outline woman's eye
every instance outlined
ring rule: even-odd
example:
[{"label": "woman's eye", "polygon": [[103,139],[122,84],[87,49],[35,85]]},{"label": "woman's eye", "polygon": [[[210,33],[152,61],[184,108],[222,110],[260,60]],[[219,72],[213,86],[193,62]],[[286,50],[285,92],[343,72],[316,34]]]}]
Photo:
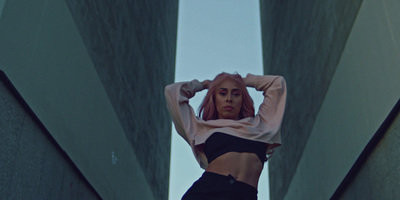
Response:
[{"label": "woman's eye", "polygon": [[234,96],[240,96],[240,93],[233,93]]},{"label": "woman's eye", "polygon": [[225,96],[227,94],[225,92],[221,92],[219,93],[221,96]]}]

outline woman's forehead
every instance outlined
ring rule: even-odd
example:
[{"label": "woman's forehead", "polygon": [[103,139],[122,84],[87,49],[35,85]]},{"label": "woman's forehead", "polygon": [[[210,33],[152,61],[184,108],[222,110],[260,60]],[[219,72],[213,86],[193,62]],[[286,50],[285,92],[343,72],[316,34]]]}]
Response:
[{"label": "woman's forehead", "polygon": [[219,89],[225,88],[226,89],[240,89],[240,84],[235,81],[231,79],[227,79],[223,81],[218,85],[217,89],[218,88]]}]

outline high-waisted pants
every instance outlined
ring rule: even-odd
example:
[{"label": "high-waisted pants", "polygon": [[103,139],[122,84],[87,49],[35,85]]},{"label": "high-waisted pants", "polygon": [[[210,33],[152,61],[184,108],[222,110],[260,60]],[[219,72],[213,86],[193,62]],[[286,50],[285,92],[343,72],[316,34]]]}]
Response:
[{"label": "high-waisted pants", "polygon": [[195,182],[184,195],[181,200],[257,200],[257,189],[250,185],[246,183],[238,181],[231,175],[226,176],[215,173],[209,172],[204,172],[200,179]]}]

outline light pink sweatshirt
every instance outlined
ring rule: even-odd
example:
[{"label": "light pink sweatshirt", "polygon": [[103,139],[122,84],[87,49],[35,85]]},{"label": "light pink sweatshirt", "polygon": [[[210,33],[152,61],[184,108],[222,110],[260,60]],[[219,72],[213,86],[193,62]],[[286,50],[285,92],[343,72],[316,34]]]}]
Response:
[{"label": "light pink sweatshirt", "polygon": [[286,83],[283,77],[267,75],[260,76],[248,74],[244,80],[246,86],[253,87],[258,91],[263,91],[264,99],[255,117],[249,117],[239,120],[221,119],[204,121],[200,117],[196,116],[194,110],[189,104],[189,99],[193,97],[195,93],[204,89],[201,83],[197,80],[193,80],[189,82],[179,82],[168,85],[165,89],[165,94],[167,102],[167,107],[171,116],[177,132],[188,142],[191,147],[195,157],[198,162],[203,169],[207,168],[208,164],[207,159],[200,145],[204,143],[214,132],[219,132],[250,140],[263,142],[269,144],[267,152],[271,152],[272,149],[281,145],[280,128],[285,109],[286,95]]}]

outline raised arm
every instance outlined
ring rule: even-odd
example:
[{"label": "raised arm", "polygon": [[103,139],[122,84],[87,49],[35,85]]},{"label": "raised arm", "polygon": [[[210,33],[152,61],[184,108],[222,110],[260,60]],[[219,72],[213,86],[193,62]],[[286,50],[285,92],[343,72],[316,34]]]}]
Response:
[{"label": "raised arm", "polygon": [[286,99],[286,84],[285,79],[281,76],[276,76],[268,75],[260,76],[249,74],[244,79],[246,86],[253,87],[258,91],[263,91],[264,99],[258,110],[258,114],[262,122],[261,126],[268,132],[275,134],[279,131],[282,121],[285,109]]},{"label": "raised arm", "polygon": [[167,103],[167,107],[172,118],[174,124],[177,131],[188,143],[192,145],[193,130],[195,129],[196,123],[196,117],[192,107],[189,104],[189,99],[193,97],[195,93],[202,90],[209,86],[205,81],[201,82],[197,80],[193,80],[189,82],[180,82],[171,84],[165,87],[165,95]]}]

